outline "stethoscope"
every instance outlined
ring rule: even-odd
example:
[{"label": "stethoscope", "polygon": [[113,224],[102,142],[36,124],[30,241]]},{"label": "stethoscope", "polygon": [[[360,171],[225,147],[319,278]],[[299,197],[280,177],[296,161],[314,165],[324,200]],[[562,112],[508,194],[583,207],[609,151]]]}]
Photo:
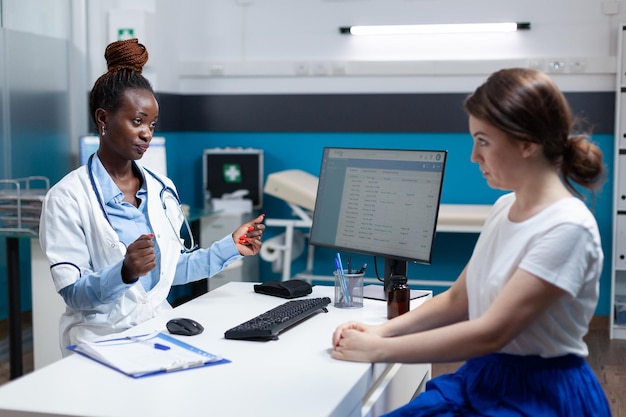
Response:
[{"label": "stethoscope", "polygon": [[[181,246],[181,253],[189,253],[195,251],[199,246],[195,242],[189,223],[182,209],[180,199],[175,190],[165,184],[163,180],[156,174],[145,167],[142,168],[151,175],[154,179],[160,183],[162,188],[159,195],[163,210],[173,232]],[[179,238],[180,236],[168,214],[167,206],[165,202],[167,198],[174,199],[176,206],[180,211],[188,235],[190,240],[190,247],[185,246],[184,240]],[[102,212],[107,221],[111,224],[104,205],[103,199],[98,190],[93,173],[92,165],[94,155],[92,154],[88,161],[87,167],[88,173],[92,187],[96,195]]]}]

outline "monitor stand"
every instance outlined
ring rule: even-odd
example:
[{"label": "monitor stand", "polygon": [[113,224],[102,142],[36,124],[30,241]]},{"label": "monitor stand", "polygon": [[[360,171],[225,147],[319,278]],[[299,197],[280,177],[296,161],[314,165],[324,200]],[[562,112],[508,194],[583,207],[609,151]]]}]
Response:
[{"label": "monitor stand", "polygon": [[383,286],[384,286],[385,295],[387,294],[387,290],[391,282],[391,276],[399,275],[407,277],[407,262],[401,260],[390,258],[384,258],[385,262],[384,265],[385,265]]}]

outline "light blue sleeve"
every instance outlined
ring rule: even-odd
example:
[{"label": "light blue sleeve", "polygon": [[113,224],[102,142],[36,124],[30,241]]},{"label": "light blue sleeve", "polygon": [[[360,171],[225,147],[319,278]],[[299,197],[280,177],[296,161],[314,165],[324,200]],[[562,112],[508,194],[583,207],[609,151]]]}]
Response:
[{"label": "light blue sleeve", "polygon": [[122,281],[121,274],[122,261],[121,261],[102,270],[82,275],[75,283],[65,287],[59,291],[65,302],[69,307],[78,310],[94,309],[104,304],[108,304],[116,300],[130,287],[135,284],[126,284]]},{"label": "light blue sleeve", "polygon": [[209,248],[199,249],[193,252],[181,255],[176,270],[176,275],[172,285],[180,285],[215,275],[231,263],[243,257],[237,249],[231,235],[228,235],[220,240],[213,243]]}]

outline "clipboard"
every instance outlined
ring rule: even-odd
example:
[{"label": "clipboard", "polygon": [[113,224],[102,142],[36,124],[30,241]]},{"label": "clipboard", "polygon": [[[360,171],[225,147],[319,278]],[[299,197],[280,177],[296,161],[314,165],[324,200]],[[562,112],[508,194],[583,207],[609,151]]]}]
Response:
[{"label": "clipboard", "polygon": [[121,337],[77,344],[68,346],[67,349],[80,354],[128,376],[135,378],[208,366],[230,363],[230,361],[219,356],[205,351],[161,332],[156,333]]}]

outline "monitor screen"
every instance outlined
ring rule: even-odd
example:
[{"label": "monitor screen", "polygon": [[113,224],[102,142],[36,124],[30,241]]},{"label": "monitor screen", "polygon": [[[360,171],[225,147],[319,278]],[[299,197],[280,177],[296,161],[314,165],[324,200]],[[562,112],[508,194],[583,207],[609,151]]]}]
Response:
[{"label": "monitor screen", "polygon": [[82,165],[86,164],[90,156],[98,150],[99,144],[99,136],[81,136],[79,139],[79,164]]},{"label": "monitor screen", "polygon": [[[439,150],[410,150],[325,147],[323,153],[310,238],[310,244],[345,251],[384,257],[386,265],[386,278],[388,273],[401,274],[406,271],[406,262],[430,264],[439,208],[447,151]],[[388,271],[387,264],[398,260],[399,270]]]},{"label": "monitor screen", "polygon": [[[139,160],[140,164],[144,166],[158,174],[167,176],[166,141],[164,137],[153,137],[150,143],[150,147],[143,157]],[[79,161],[80,165],[84,165],[88,160],[90,156],[98,150],[99,144],[99,137],[91,135],[80,136],[79,147]]]}]

